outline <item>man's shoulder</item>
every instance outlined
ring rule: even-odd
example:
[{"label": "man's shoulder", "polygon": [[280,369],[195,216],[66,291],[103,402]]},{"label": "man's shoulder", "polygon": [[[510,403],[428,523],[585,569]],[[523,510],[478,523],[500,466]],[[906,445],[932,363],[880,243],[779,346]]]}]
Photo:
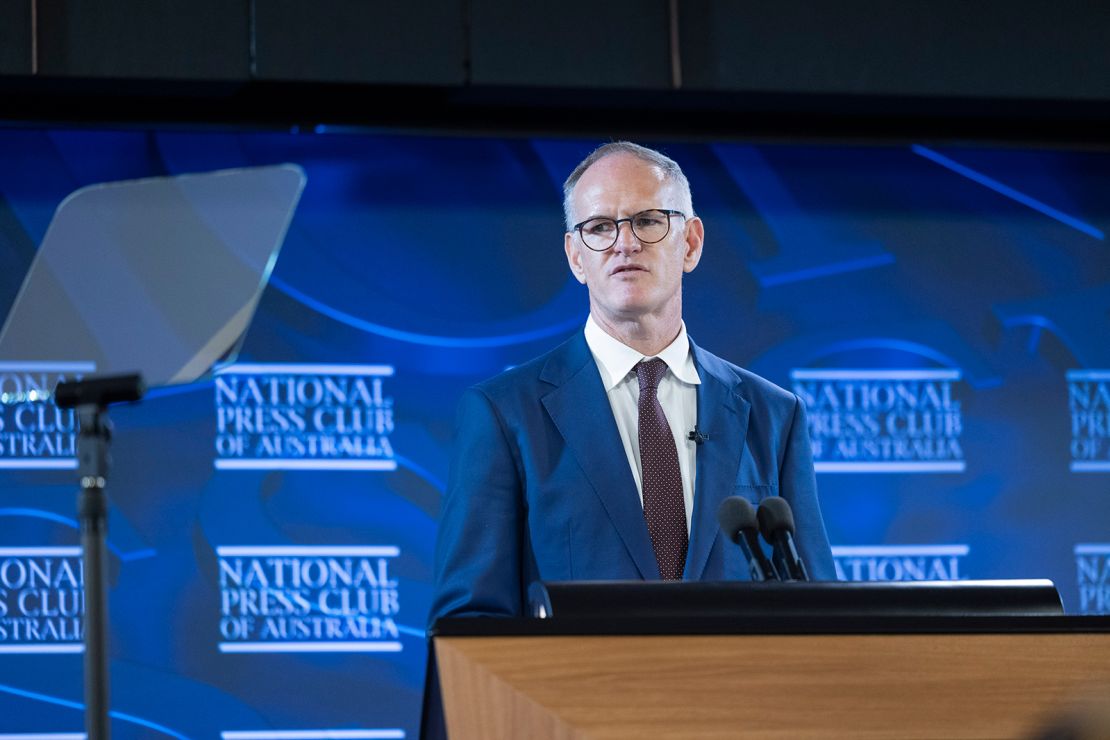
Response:
[{"label": "man's shoulder", "polygon": [[755,373],[718,356],[699,346],[696,350],[696,357],[701,368],[726,383],[733,382],[737,392],[752,402],[792,408],[798,399],[794,393]]},{"label": "man's shoulder", "polygon": [[493,400],[510,398],[524,393],[534,395],[540,387],[549,386],[563,376],[580,368],[582,358],[589,355],[581,329],[564,342],[544,353],[519,365],[513,366],[494,376],[472,386],[472,390],[479,392]]},{"label": "man's shoulder", "polygon": [[472,388],[488,396],[495,397],[501,396],[521,388],[535,384],[538,380],[550,352],[518,365],[508,367],[500,373],[475,384]]}]

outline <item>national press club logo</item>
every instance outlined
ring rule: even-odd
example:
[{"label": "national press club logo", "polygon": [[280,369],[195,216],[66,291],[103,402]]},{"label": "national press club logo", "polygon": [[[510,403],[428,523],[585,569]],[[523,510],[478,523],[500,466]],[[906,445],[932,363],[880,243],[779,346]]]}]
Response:
[{"label": "national press club logo", "polygon": [[84,593],[82,554],[80,547],[0,547],[0,653],[42,654],[53,653],[78,653],[83,651]]},{"label": "national press club logo", "polygon": [[884,545],[862,546],[833,546],[832,550],[837,577],[841,581],[951,581],[967,579],[963,563],[969,552],[969,546],[965,544],[945,545]]},{"label": "national press club logo", "polygon": [[218,546],[221,653],[301,652],[401,652],[400,631],[395,619],[400,610],[398,582],[391,572],[393,560],[401,554],[396,546]]},{"label": "national press club logo", "polygon": [[816,472],[914,473],[963,472],[966,466],[961,441],[963,427],[961,406],[956,390],[962,374],[959,369],[796,369],[791,372],[792,389],[806,405]]},{"label": "national press club logo", "polygon": [[85,362],[0,362],[0,469],[76,469],[76,449],[77,421],[74,409],[59,409],[49,400],[58,383],[77,379],[95,371],[95,364]]},{"label": "national press club logo", "polygon": [[1079,593],[1079,611],[1083,614],[1110,614],[1110,543],[1075,544],[1074,550],[1077,572],[1077,581]]},{"label": "national press club logo", "polygon": [[390,437],[394,428],[393,401],[385,385],[395,372],[390,365],[237,364],[220,370],[215,378],[215,400],[217,424],[215,468],[219,469],[290,470],[395,470],[397,466]]},{"label": "national press club logo", "polygon": [[1110,472],[1110,370],[1072,370],[1067,372],[1068,400],[1071,423],[1071,456],[1070,471],[1075,472]]}]

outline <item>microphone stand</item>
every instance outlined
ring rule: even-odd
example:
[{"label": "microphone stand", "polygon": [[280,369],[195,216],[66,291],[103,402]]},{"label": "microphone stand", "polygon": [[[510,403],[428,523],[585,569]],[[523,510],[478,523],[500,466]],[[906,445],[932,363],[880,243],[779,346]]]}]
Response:
[{"label": "microphone stand", "polygon": [[85,727],[88,740],[108,740],[110,733],[108,717],[109,699],[109,685],[106,634],[107,608],[106,577],[107,554],[106,550],[108,505],[104,491],[110,459],[111,426],[105,405],[85,404],[76,408],[79,421],[78,454],[78,473],[81,484],[78,505],[84,568],[85,598],[85,636],[84,667]]},{"label": "microphone stand", "polygon": [[77,446],[78,468],[81,490],[78,496],[78,517],[80,524],[83,560],[85,596],[84,639],[84,678],[86,740],[109,740],[109,676],[107,654],[107,524],[108,506],[105,490],[110,460],[111,425],[106,411],[111,403],[138,401],[146,389],[140,376],[136,374],[60,383],[54,393],[55,404],[60,408],[75,408],[79,423]]}]

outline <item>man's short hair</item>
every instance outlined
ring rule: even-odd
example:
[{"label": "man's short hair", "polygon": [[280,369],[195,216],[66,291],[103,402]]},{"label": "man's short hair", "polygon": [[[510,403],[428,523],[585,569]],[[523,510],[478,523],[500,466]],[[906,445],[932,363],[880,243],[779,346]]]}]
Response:
[{"label": "man's short hair", "polygon": [[[679,204],[687,211],[687,217],[694,217],[689,182],[677,162],[658,151],[627,141],[616,141],[599,146],[577,165],[565,181],[563,187],[564,199],[563,203],[566,226],[568,232],[574,224],[572,213],[572,196],[574,188],[586,170],[596,162],[608,156],[622,153],[630,155],[660,169],[666,179],[678,184],[683,202]],[[656,205],[662,207],[664,203]]]}]

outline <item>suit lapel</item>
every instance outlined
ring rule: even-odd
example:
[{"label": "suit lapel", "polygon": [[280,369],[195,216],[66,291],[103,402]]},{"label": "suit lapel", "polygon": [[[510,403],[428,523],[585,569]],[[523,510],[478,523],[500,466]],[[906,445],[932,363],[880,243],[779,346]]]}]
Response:
[{"label": "suit lapel", "polygon": [[602,503],[623,543],[643,578],[658,579],[659,573],[636,487],[602,381],[583,334],[579,333],[552,355],[541,374],[541,379],[555,387],[540,399],[568,447],[577,459],[584,474]]},{"label": "suit lapel", "polygon": [[721,501],[733,493],[747,431],[750,403],[740,395],[739,388],[742,381],[731,368],[719,359],[691,343],[701,382],[697,392],[697,428],[709,438],[699,446],[696,453],[695,490],[690,542],[684,575],[685,580],[699,580],[704,572],[712,546],[719,535],[717,512]]}]

